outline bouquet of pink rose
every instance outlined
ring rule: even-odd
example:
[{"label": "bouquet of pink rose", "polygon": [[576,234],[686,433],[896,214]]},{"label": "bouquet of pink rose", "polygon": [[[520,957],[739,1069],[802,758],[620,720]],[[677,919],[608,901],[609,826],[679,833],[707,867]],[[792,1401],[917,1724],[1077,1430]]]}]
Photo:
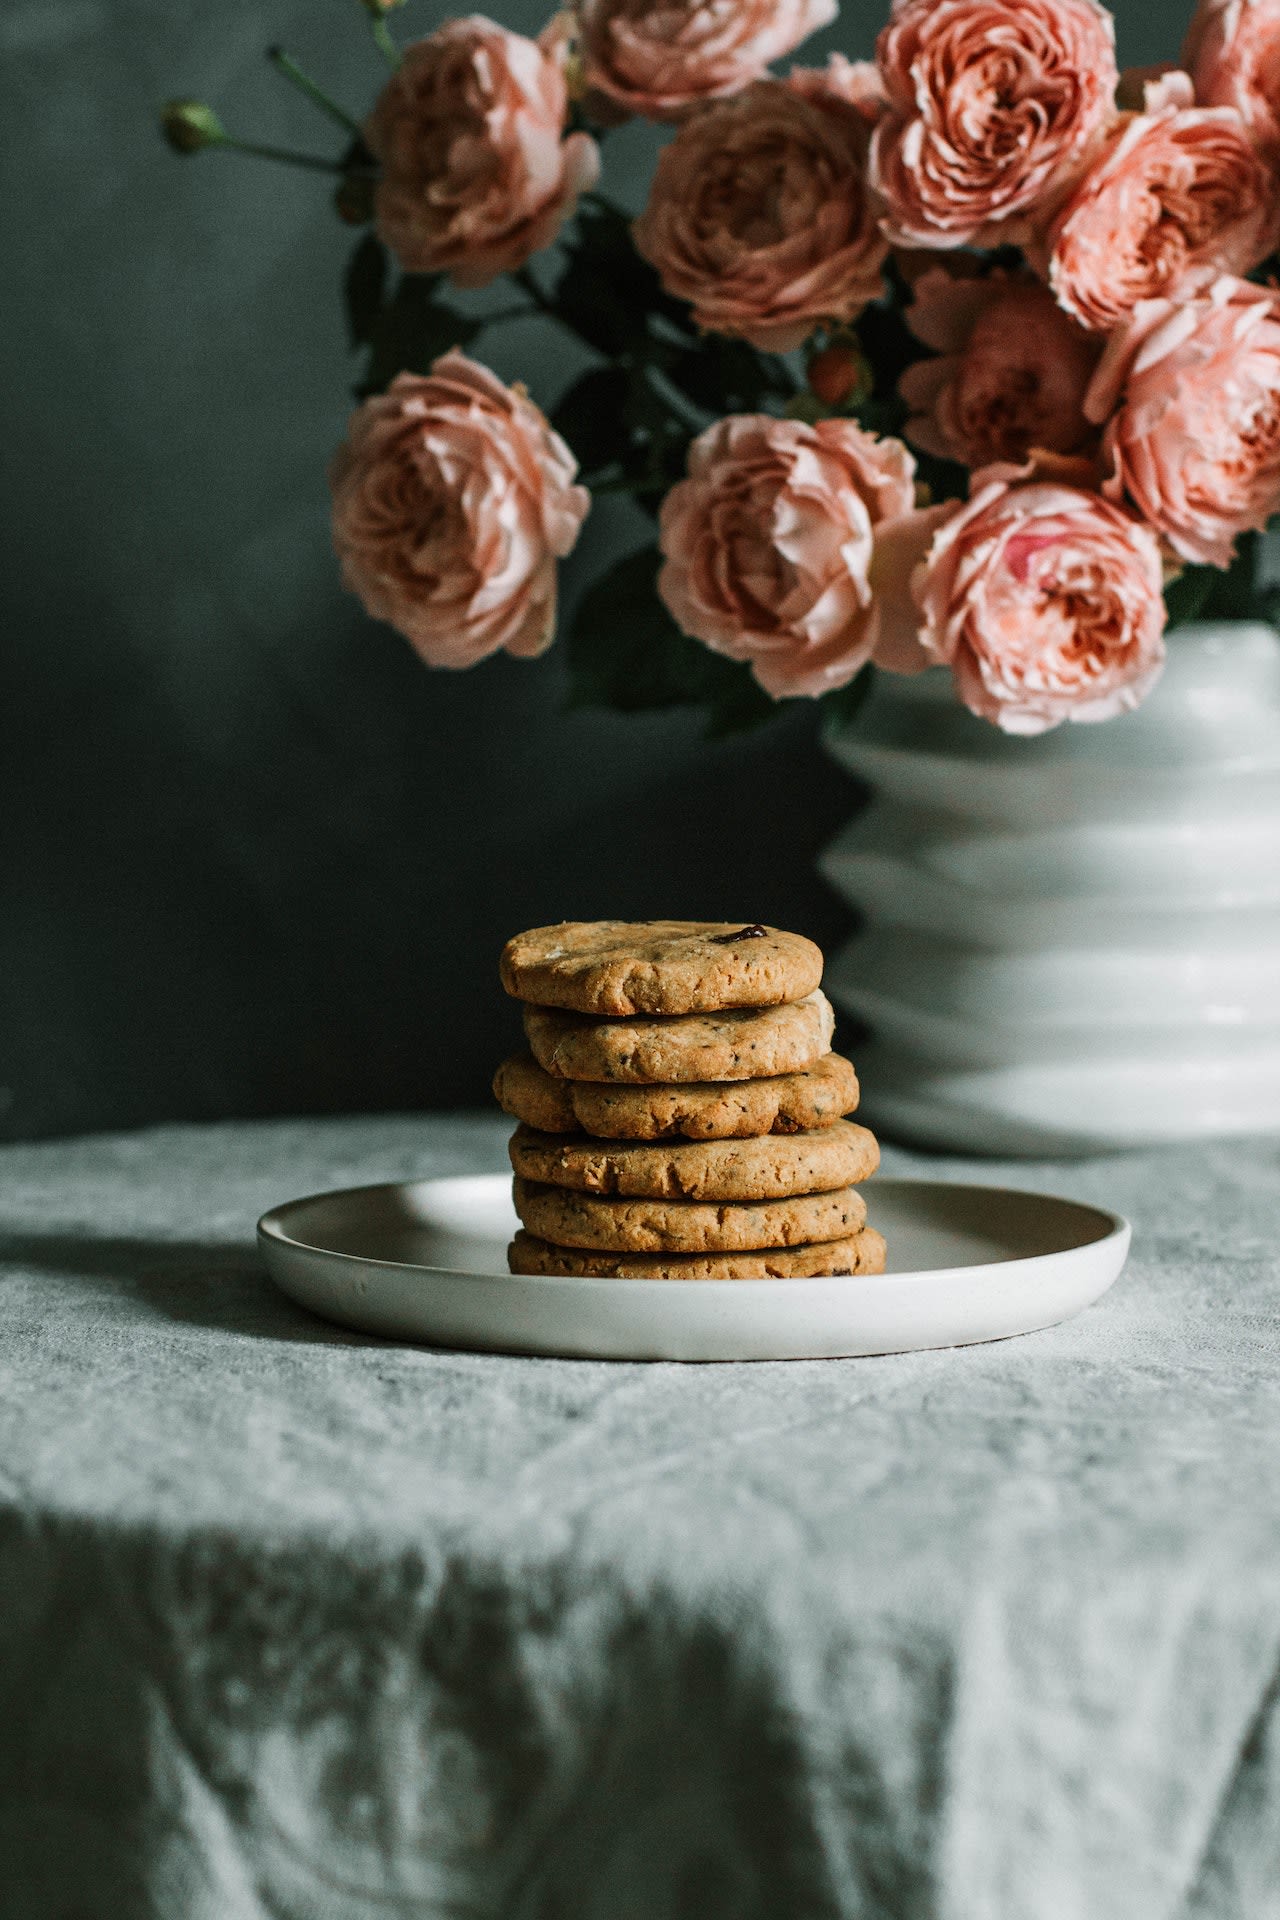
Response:
[{"label": "bouquet of pink rose", "polygon": [[[386,18],[397,0],[363,0],[392,74],[366,122],[351,120],[282,52],[270,57],[347,132],[340,159],[310,161],[232,139],[201,102],[172,102],[163,124],[180,151],[222,146],[334,168],[341,217],[364,227],[345,279],[349,333],[363,357],[362,398],[331,469],[334,535],[346,583],[433,666],[465,667],[496,651],[539,655],[554,637],[557,563],[575,544],[593,493],[625,491],[656,520],[656,538],[603,574],[582,597],[566,645],[578,699],[627,709],[703,703],[717,728],[753,723],[789,695],[850,702],[871,662],[900,673],[945,663],[966,706],[1014,733],[1109,717],[1139,703],[1161,671],[1166,627],[1198,617],[1277,612],[1259,576],[1259,543],[1280,496],[1280,0],[1201,0],[1179,67],[1117,74],[1112,18],[1093,0],[896,0],[871,62],[767,72],[837,11],[825,0],[581,0],[533,40],[471,15],[398,48]],[[468,354],[481,331],[528,310],[547,314],[591,349],[592,361],[548,416]],[[636,220],[596,191],[607,131],[630,114],[675,124]],[[507,275],[518,304],[485,313],[445,296]]]}]

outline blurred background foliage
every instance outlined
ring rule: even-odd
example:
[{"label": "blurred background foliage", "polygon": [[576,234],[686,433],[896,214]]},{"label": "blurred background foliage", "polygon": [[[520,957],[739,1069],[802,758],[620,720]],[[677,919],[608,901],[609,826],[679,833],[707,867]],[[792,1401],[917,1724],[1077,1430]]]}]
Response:
[{"label": "blurred background foliage", "polygon": [[[174,95],[208,98],[238,135],[330,153],[332,129],[267,66],[265,47],[282,43],[359,115],[386,74],[353,0],[8,0],[0,11],[6,378],[0,386],[5,596],[0,654],[0,1137],[16,1138],[177,1118],[484,1103],[490,1069],[517,1032],[494,967],[500,942],[517,927],[564,917],[661,914],[775,920],[833,942],[846,921],[812,870],[812,856],[852,809],[852,789],[817,746],[813,715],[802,703],[760,732],[704,743],[697,713],[616,715],[567,707],[564,650],[536,667],[500,658],[467,675],[431,674],[341,592],[328,542],[325,470],[360,370],[347,342],[338,286],[354,235],[334,217],[326,178],[215,153],[179,162],[154,131],[157,104]],[[483,357],[550,408],[591,358],[537,318],[486,335]],[[570,608],[602,566],[644,538],[635,507],[603,499],[563,577]],[[609,137],[607,190],[637,208],[659,136],[638,125]],[[1152,0],[1118,0],[1122,60],[1167,54],[1171,22]],[[846,1],[840,22],[797,57],[869,53],[884,7]],[[401,38],[427,32],[450,10],[414,0],[392,17]],[[548,9],[529,0],[492,0],[504,25],[536,32]]]}]

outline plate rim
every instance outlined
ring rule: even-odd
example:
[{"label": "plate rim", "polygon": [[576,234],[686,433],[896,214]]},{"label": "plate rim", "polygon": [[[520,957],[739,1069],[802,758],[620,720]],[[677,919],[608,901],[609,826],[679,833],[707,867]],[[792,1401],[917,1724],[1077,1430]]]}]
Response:
[{"label": "plate rim", "polygon": [[[1107,1230],[1077,1245],[960,1266],[925,1268],[868,1276],[881,1283],[932,1284],[994,1269],[1012,1274],[1033,1268],[1045,1260],[1059,1261],[1077,1255],[1095,1255],[1115,1242],[1121,1242],[1121,1268],[1128,1254],[1133,1232],[1132,1223],[1118,1211],[1067,1195],[977,1181],[938,1180],[916,1175],[877,1175],[873,1177],[876,1189],[910,1187],[1008,1196],[1074,1208],[1097,1217]],[[257,1221],[257,1241],[328,1260],[393,1273],[429,1275],[472,1282],[562,1284],[566,1276],[468,1272],[464,1269],[382,1259],[375,1255],[348,1252],[296,1239],[283,1229],[280,1216],[316,1203],[448,1184],[490,1182],[511,1177],[499,1170],[366,1183],[301,1195],[268,1209]],[[575,1286],[602,1290],[623,1289],[633,1298],[639,1289],[689,1286],[679,1275],[640,1278],[588,1275],[571,1277]],[[755,1295],[769,1280],[721,1278],[697,1282],[699,1291],[748,1289]],[[827,1286],[837,1276],[815,1275],[790,1277],[773,1283],[793,1292],[808,1286]]]}]

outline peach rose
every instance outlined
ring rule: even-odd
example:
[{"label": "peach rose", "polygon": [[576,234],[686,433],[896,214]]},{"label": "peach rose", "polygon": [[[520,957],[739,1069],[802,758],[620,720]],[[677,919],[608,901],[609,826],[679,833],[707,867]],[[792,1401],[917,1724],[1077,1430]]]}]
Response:
[{"label": "peach rose", "polygon": [[872,61],[852,62],[839,53],[831,52],[824,68],[792,67],[786,77],[786,85],[806,97],[830,105],[835,100],[855,109],[869,130],[875,126],[886,103],[878,69]]},{"label": "peach rose", "polygon": [[1060,304],[1085,326],[1102,333],[1112,331],[1141,300],[1156,298],[1194,277],[1202,282],[1224,272],[1247,272],[1269,253],[1280,231],[1280,186],[1234,110],[1168,107],[1127,118],[1058,218],[1049,236],[1048,277]]},{"label": "peach rose", "polygon": [[1200,0],[1184,49],[1183,59],[1194,80],[1197,97],[1204,105],[1236,108],[1251,133],[1274,161],[1280,161],[1280,0]]},{"label": "peach rose", "polygon": [[430,666],[464,668],[501,649],[522,657],[542,653],[554,634],[557,560],[571,551],[590,503],[586,489],[572,484],[577,467],[568,449],[521,390],[505,387],[490,371],[455,350],[438,359],[427,377],[401,373],[386,394],[366,400],[352,416],[346,441],[330,464],[334,539],[346,584],[372,615],[396,627]]},{"label": "peach rose", "polygon": [[554,35],[545,47],[477,15],[445,23],[436,33],[405,48],[402,65],[384,90],[366,127],[364,136],[383,169],[374,197],[378,232],[407,272],[449,274],[459,286],[478,287],[515,268],[552,241],[580,195],[599,178],[599,154],[594,141],[581,132],[562,138],[567,105],[566,80]]},{"label": "peach rose", "polygon": [[708,100],[737,94],[766,73],[767,67],[837,16],[836,0],[580,0],[580,48],[586,86],[617,114],[636,114],[655,120],[675,120]]},{"label": "peach rose", "polygon": [[774,698],[825,693],[852,680],[880,643],[892,644],[895,622],[916,623],[909,593],[910,572],[923,551],[931,518],[914,513],[913,459],[900,441],[878,439],[849,421],[830,419],[813,426],[762,414],[724,418],[701,435],[690,448],[688,477],[673,489],[662,506],[660,543],[665,560],[658,582],[660,595],[682,630],[729,657],[749,663],[758,682]]},{"label": "peach rose", "polygon": [[913,412],[903,434],[917,448],[978,468],[999,460],[1021,460],[1033,447],[1074,454],[1092,436],[1082,403],[1101,350],[1037,281],[996,272],[984,277],[959,278],[937,265],[916,280],[913,303],[904,316],[915,335],[943,357],[915,363],[902,374],[899,392]]},{"label": "peach rose", "polygon": [[667,291],[690,302],[701,328],[742,338],[767,351],[786,352],[801,344],[821,322],[851,319],[882,291],[881,264],[887,250],[868,196],[865,177],[866,121],[862,109],[806,73],[797,86],[774,80],[760,81],[734,100],[714,103],[686,121],[659,157],[645,210],[632,229],[638,251],[655,267]]},{"label": "peach rose", "polygon": [[973,496],[943,521],[912,584],[922,615],[919,666],[939,662],[951,667],[959,696],[970,710],[1013,734],[1037,734],[1065,720],[1099,722],[1138,705],[1158,676],[1164,660],[1161,556],[1157,539],[1135,517],[1092,492],[1051,480],[1024,479],[1028,470],[999,465],[975,476]]},{"label": "peach rose", "polygon": [[1158,529],[1173,552],[1186,561],[1228,566],[1239,532],[1262,529],[1280,506],[1280,294],[1226,275],[1196,296],[1141,302],[1127,326],[1110,340],[1085,404],[1094,421],[1109,421],[1103,447],[1111,470],[1105,489],[1111,498],[1127,497],[1143,517]]},{"label": "peach rose", "polygon": [[890,109],[876,130],[872,151],[872,179],[887,204],[886,232],[898,245],[940,248],[1024,243],[1069,191],[1113,118],[1117,76],[1112,18],[1093,0],[900,0],[877,44],[877,58]]}]

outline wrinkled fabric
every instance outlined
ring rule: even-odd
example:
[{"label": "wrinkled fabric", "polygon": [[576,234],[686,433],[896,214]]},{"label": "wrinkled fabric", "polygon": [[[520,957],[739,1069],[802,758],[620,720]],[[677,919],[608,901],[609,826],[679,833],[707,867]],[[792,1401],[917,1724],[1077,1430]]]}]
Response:
[{"label": "wrinkled fabric", "polygon": [[1137,1229],[1130,1267],[1106,1300],[1060,1329],[986,1347],[871,1360],[701,1367],[532,1360],[401,1347],[327,1327],[275,1293],[253,1252],[252,1222],[269,1204],[326,1187],[503,1165],[501,1122],[403,1118],[187,1129],[4,1149],[0,1165],[0,1908],[6,1920],[364,1920],[387,1915],[574,1920],[1274,1920],[1280,1884],[1280,1266],[1280,1148],[1257,1144],[1057,1166],[946,1162],[888,1152],[887,1167],[1056,1189],[1129,1212]]}]

